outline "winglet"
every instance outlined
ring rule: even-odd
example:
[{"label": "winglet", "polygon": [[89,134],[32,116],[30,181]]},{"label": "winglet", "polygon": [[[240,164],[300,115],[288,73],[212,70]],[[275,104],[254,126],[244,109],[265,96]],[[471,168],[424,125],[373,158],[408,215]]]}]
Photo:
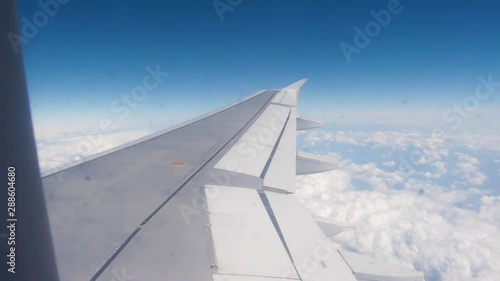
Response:
[{"label": "winglet", "polygon": [[293,90],[297,91],[306,83],[308,79],[306,78],[304,78],[288,86],[283,88],[283,90]]}]

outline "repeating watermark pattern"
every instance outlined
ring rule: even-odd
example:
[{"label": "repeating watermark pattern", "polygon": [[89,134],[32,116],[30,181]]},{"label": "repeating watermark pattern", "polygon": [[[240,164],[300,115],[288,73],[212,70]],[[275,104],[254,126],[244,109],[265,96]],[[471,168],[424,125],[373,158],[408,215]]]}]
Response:
[{"label": "repeating watermark pattern", "polygon": [[137,280],[135,276],[127,273],[125,267],[122,267],[120,271],[118,271],[117,269],[113,269],[112,268],[111,273],[113,277],[109,280],[112,281],[130,281]]},{"label": "repeating watermark pattern", "polygon": [[495,92],[496,88],[500,88],[500,81],[493,81],[493,75],[489,74],[487,78],[480,76],[478,78],[479,83],[477,85],[473,94],[471,94],[464,98],[461,103],[455,104],[454,103],[453,108],[447,109],[443,114],[443,121],[451,125],[451,130],[455,131],[460,128],[462,124],[464,119],[470,118],[472,114],[480,108],[480,103],[490,99]]},{"label": "repeating watermark pattern", "polygon": [[[112,102],[110,106],[110,111],[117,115],[119,120],[125,120],[130,117],[132,110],[138,108],[139,104],[145,101],[149,95],[149,93],[157,88],[169,76],[169,72],[162,72],[159,64],[154,67],[148,66],[145,69],[147,73],[143,78],[140,85],[138,85],[132,88],[129,93],[123,94]],[[112,118],[101,118],[97,125],[97,129],[92,132],[88,131],[82,131],[83,138],[74,146],[66,147],[66,154],[69,157],[77,155],[78,159],[82,158],[91,154],[95,149],[97,147],[103,146],[105,133],[106,134],[116,129],[116,125]],[[68,163],[58,168],[61,170],[71,166],[73,161],[65,161]],[[59,181],[63,180],[63,173],[58,173],[57,177]]]},{"label": "repeating watermark pattern", "polygon": [[369,11],[373,19],[366,23],[363,30],[356,26],[353,28],[355,33],[352,45],[346,42],[341,42],[339,46],[347,62],[351,64],[352,58],[350,57],[354,54],[360,54],[362,50],[370,44],[372,39],[376,37],[381,33],[382,29],[387,27],[391,22],[393,15],[397,15],[403,11],[403,7],[399,0],[389,0],[387,4],[387,9],[383,9],[377,12],[373,10]]},{"label": "repeating watermark pattern", "polygon": [[[488,101],[500,86],[500,81],[494,81],[493,74],[488,74],[487,79],[483,76],[478,76],[478,82],[473,93],[464,98],[461,103],[456,103],[451,107],[443,112],[442,117],[442,121],[450,126],[447,127],[439,127],[433,129],[430,137],[434,142],[445,138],[448,133],[452,133],[460,129],[466,119],[470,118],[474,112],[478,110],[482,102]],[[405,179],[416,173],[416,170],[418,166],[422,165],[420,160],[425,156],[429,158],[427,162],[435,161],[439,159],[426,155],[423,150],[419,149],[410,152],[407,157],[399,156],[399,163],[401,168],[405,171],[401,174]]]},{"label": "repeating watermark pattern", "polygon": [[337,251],[337,247],[330,241],[327,239],[316,238],[316,245],[310,255],[305,257],[301,261],[297,260],[294,260],[294,264],[296,271],[287,271],[282,274],[281,278],[288,278],[293,279],[297,272],[302,279],[306,279],[322,268],[326,268],[326,263]]},{"label": "repeating watermark pattern", "polygon": [[235,8],[243,3],[243,0],[214,0],[212,4],[221,22],[225,20],[224,14],[228,12],[233,12]]},{"label": "repeating watermark pattern", "polygon": [[68,4],[71,0],[42,0],[38,1],[39,8],[41,9],[34,13],[30,20],[29,18],[23,16],[20,20],[20,35],[13,32],[8,32],[7,36],[16,54],[20,52],[20,47],[22,44],[26,44],[38,34],[39,30],[45,27],[49,23],[50,19],[55,18],[60,11],[61,6]]}]

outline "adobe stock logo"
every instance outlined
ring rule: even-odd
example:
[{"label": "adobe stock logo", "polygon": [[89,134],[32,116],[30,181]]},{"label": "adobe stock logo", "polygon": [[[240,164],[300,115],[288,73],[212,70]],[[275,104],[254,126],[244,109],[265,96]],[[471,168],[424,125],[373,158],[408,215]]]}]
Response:
[{"label": "adobe stock logo", "polygon": [[493,81],[493,75],[489,74],[487,78],[480,76],[478,78],[478,83],[475,89],[474,93],[467,96],[463,99],[461,103],[455,103],[452,108],[446,110],[442,115],[443,121],[452,125],[451,128],[453,132],[459,129],[463,123],[465,119],[470,118],[474,112],[478,110],[482,102],[483,102],[493,97],[492,95],[500,88],[500,81]]},{"label": "adobe stock logo", "polygon": [[350,44],[345,42],[341,42],[339,46],[347,62],[351,64],[352,58],[350,57],[354,54],[360,54],[362,50],[367,47],[371,43],[371,39],[379,35],[383,27],[387,27],[390,23],[392,19],[392,15],[396,15],[402,12],[403,8],[399,0],[390,0],[387,4],[387,10],[383,9],[376,13],[373,9],[370,13],[374,19],[365,24],[364,31],[356,26],[353,28],[356,33],[354,37],[354,46]]},{"label": "adobe stock logo", "polygon": [[242,4],[243,0],[214,0],[212,4],[221,22],[225,20],[224,14],[227,12],[232,12],[235,8],[241,4]]},{"label": "adobe stock logo", "polygon": [[20,52],[20,47],[22,44],[26,44],[37,35],[39,30],[47,25],[50,19],[55,17],[59,13],[61,5],[66,5],[72,0],[49,0],[45,1],[41,0],[37,2],[41,9],[34,13],[31,20],[26,17],[22,17],[20,20],[20,35],[13,32],[8,32],[7,36],[16,54]]}]

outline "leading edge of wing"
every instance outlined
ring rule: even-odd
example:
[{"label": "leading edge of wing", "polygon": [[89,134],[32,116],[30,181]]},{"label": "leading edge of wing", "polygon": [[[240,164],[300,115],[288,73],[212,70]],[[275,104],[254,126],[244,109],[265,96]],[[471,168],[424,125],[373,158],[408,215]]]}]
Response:
[{"label": "leading edge of wing", "polygon": [[283,88],[283,90],[300,90],[300,89],[308,80],[308,78],[305,78]]},{"label": "leading edge of wing", "polygon": [[108,155],[152,139],[171,132],[206,118],[231,108],[246,101],[266,92],[266,90],[261,90],[251,95],[225,106],[206,113],[202,115],[178,124],[129,142],[103,151],[73,162],[68,163],[56,168],[50,169],[41,173],[41,179],[64,171]]}]

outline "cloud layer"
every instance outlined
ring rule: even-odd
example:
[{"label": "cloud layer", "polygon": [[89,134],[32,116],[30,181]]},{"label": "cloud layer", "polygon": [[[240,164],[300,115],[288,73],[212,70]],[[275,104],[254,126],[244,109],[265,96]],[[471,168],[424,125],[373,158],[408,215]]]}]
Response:
[{"label": "cloud layer", "polygon": [[[426,280],[498,280],[500,273],[500,199],[499,193],[481,187],[487,180],[498,187],[499,177],[494,173],[488,177],[480,168],[481,160],[477,155],[490,154],[498,156],[498,144],[493,141],[497,136],[482,137],[474,136],[443,136],[432,138],[429,134],[419,131],[406,132],[392,131],[318,131],[302,134],[303,148],[326,154],[331,150],[340,149],[335,153],[328,154],[343,164],[341,170],[320,174],[297,177],[298,192],[305,204],[314,213],[352,226],[334,238],[334,242],[344,249],[358,252],[421,270],[426,273]],[[412,174],[398,158],[415,150],[420,152],[415,154]],[[372,154],[368,159],[348,152],[368,147]],[[339,149],[338,144],[347,144],[347,148]]]}]

